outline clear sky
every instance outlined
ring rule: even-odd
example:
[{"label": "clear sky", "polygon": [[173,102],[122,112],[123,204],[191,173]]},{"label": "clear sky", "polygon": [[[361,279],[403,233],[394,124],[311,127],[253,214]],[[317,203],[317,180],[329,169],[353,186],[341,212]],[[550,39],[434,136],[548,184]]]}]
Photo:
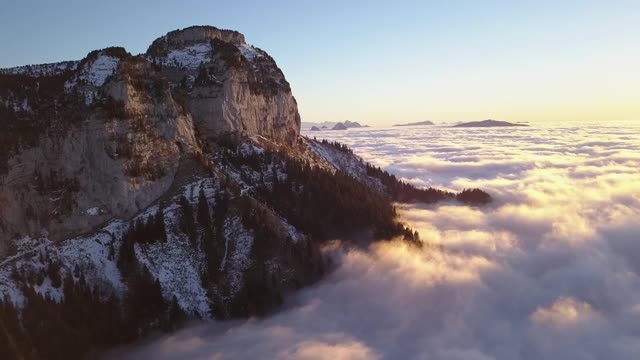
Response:
[{"label": "clear sky", "polygon": [[476,120],[490,118],[514,121],[576,121],[640,120],[640,0],[489,1],[463,0],[416,1],[335,0],[313,1],[213,1],[118,0],[100,1],[3,0],[0,15],[0,67],[75,59],[80,59],[93,49],[119,45],[134,53],[143,52],[154,39],[173,29],[205,24],[237,30],[245,34],[248,42],[269,52],[276,60],[292,85],[304,121],[336,121],[349,119],[374,125],[427,120],[439,122]]}]

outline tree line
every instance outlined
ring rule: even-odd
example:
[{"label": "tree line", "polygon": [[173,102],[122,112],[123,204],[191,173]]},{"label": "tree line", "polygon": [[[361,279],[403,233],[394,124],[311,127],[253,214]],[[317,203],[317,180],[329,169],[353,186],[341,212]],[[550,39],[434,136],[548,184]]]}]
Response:
[{"label": "tree line", "polygon": [[[319,242],[338,236],[347,239],[356,235],[366,235],[373,239],[388,239],[399,236],[417,243],[418,237],[416,233],[398,222],[396,210],[389,197],[372,189],[358,180],[340,171],[334,172],[306,162],[294,159],[281,152],[266,150],[262,153],[246,154],[225,151],[226,161],[238,168],[246,166],[261,174],[260,180],[255,187],[256,196],[262,200],[285,218],[293,225]],[[281,180],[278,172],[285,175]]]},{"label": "tree line", "polygon": [[129,290],[122,299],[113,294],[106,294],[86,281],[82,273],[78,279],[70,273],[66,274],[62,283],[63,300],[59,301],[36,292],[33,287],[25,285],[20,288],[26,300],[19,311],[8,298],[0,302],[0,352],[4,359],[79,359],[116,345],[133,341],[145,334],[151,329],[158,329],[169,332],[175,329],[187,318],[179,307],[175,296],[170,302],[163,299],[159,283],[150,274],[146,268],[141,267],[129,275],[126,280]]},{"label": "tree line", "polygon": [[[456,200],[467,205],[478,206],[486,205],[492,201],[491,195],[477,188],[471,189],[465,189],[458,193],[456,193],[431,187],[425,188],[419,188],[414,186],[399,179],[394,175],[387,172],[369,163],[364,163],[367,175],[379,179],[385,188],[387,193],[393,201],[402,202],[419,202],[431,204],[447,200]],[[326,146],[330,146],[339,151],[345,153],[355,156],[352,149],[347,146],[336,141],[331,142],[324,139],[320,142]]]}]

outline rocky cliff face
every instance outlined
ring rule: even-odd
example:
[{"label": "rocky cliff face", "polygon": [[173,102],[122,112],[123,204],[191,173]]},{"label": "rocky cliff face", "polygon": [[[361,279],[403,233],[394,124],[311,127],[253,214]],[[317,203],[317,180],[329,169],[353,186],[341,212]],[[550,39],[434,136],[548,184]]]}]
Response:
[{"label": "rocky cliff face", "polygon": [[290,87],[283,74],[274,61],[266,52],[245,43],[244,36],[237,32],[207,27],[194,27],[172,32],[154,42],[147,51],[146,58],[160,68],[162,73],[171,83],[173,88],[185,96],[197,127],[207,136],[217,136],[230,133],[242,133],[252,135],[262,135],[280,142],[292,143],[296,138],[300,129],[300,117],[297,110],[297,104],[291,93]]},{"label": "rocky cliff face", "polygon": [[[87,231],[113,217],[129,217],[148,206],[169,188],[183,153],[198,151],[191,114],[174,101],[168,83],[152,69],[151,64],[113,50],[93,53],[81,62],[74,71],[67,73],[51,95],[27,94],[20,102],[30,104],[28,109],[21,109],[3,120],[7,122],[32,121],[37,123],[29,146],[19,139],[24,133],[16,131],[10,135],[18,139],[12,148],[3,149],[8,153],[5,173],[0,174],[0,192],[3,200],[0,204],[0,234],[5,251],[10,239],[26,235],[38,236],[46,232],[51,239],[58,239]],[[56,112],[56,106],[65,107],[60,116]],[[19,81],[14,86],[17,94],[22,88]]]},{"label": "rocky cliff face", "polygon": [[91,53],[81,61],[0,70],[0,197],[0,255],[7,254],[14,240],[23,236],[46,236],[55,240],[86,232],[114,217],[127,218],[147,207],[168,190],[183,156],[202,153],[194,134],[199,133],[201,141],[231,134],[260,135],[280,143],[293,143],[299,134],[300,118],[288,83],[271,57],[263,51],[247,45],[241,33],[202,26],[172,32],[153,42],[145,56],[132,56],[121,48],[111,48]]}]

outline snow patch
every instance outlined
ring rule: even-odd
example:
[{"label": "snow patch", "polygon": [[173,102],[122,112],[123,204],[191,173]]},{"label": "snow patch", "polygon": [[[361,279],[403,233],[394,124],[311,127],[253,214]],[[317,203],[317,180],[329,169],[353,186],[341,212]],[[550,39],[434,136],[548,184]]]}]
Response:
[{"label": "snow patch", "polygon": [[43,237],[38,239],[34,239],[29,236],[26,236],[16,242],[16,255],[11,256],[4,259],[0,263],[0,267],[3,267],[19,260],[20,259],[32,254],[37,253],[42,249],[48,246],[52,243],[47,237]]},{"label": "snow patch", "polygon": [[109,55],[100,54],[97,58],[84,66],[75,77],[65,82],[65,91],[69,92],[70,91],[77,87],[81,87],[80,93],[84,96],[85,104],[91,104],[98,94],[95,88],[103,86],[109,76],[113,75],[118,66],[120,59]]},{"label": "snow patch", "polygon": [[42,284],[34,286],[34,289],[36,292],[44,297],[48,297],[59,304],[63,301],[64,297],[62,286],[60,286],[57,288],[53,286],[50,278],[46,277]]},{"label": "snow patch", "polygon": [[[199,198],[200,190],[202,190],[207,198],[211,201],[213,197],[217,191],[217,185],[213,178],[207,178],[198,180],[183,187],[183,196],[192,204],[197,204]],[[176,201],[180,199],[175,199]]]},{"label": "snow patch", "polygon": [[122,281],[116,258],[120,247],[120,238],[127,227],[127,223],[123,221],[114,221],[99,232],[91,236],[78,238],[63,242],[59,252],[59,259],[70,272],[76,265],[81,268],[86,280],[102,289],[113,289],[115,293],[120,296],[124,293],[125,287]]},{"label": "snow patch", "polygon": [[[231,297],[235,296],[243,287],[243,274],[251,265],[251,259],[250,257],[254,239],[253,234],[244,227],[239,217],[235,216],[226,219],[224,226],[224,236],[226,244],[225,257],[222,263],[222,267],[228,267],[228,281]],[[231,251],[231,255],[227,258],[227,251]]]},{"label": "snow patch", "polygon": [[102,86],[105,82],[107,78],[113,74],[118,65],[120,60],[115,57],[105,55],[101,55],[94,61],[93,61],[86,71],[85,73],[84,68],[81,77],[82,79],[86,80],[88,84],[93,86],[98,87]]},{"label": "snow patch", "polygon": [[258,146],[251,142],[244,142],[239,146],[238,150],[241,155],[247,157],[245,156],[260,155],[262,154],[266,151],[262,148]]},{"label": "snow patch", "polygon": [[21,291],[15,281],[11,280],[11,271],[9,267],[0,268],[0,300],[5,298],[12,302],[15,306],[20,307],[24,306],[25,299]]},{"label": "snow patch", "polygon": [[[136,257],[140,263],[145,265],[149,271],[160,283],[164,298],[169,300],[175,296],[180,307],[189,313],[196,314],[204,318],[209,316],[210,308],[206,290],[201,286],[200,268],[202,262],[190,246],[189,241],[183,234],[167,232],[167,242],[158,242],[144,245],[136,244],[135,249]],[[167,226],[174,228],[175,220],[174,211],[165,217]]]},{"label": "snow patch", "polygon": [[35,239],[29,236],[26,236],[16,242],[17,254],[28,252],[33,252],[51,244],[51,242],[48,238],[44,237]]},{"label": "snow patch", "polygon": [[[119,250],[121,235],[128,224],[123,221],[114,221],[95,234],[89,236],[72,239],[56,244],[45,237],[38,239],[26,237],[17,242],[17,255],[6,259],[0,265],[0,298],[8,297],[15,305],[20,307],[24,305],[24,296],[17,283],[10,275],[15,267],[21,273],[37,273],[45,270],[54,262],[60,264],[60,275],[63,279],[68,274],[72,274],[76,267],[80,268],[87,281],[98,288],[104,294],[114,293],[121,297],[124,293],[124,287],[116,262],[116,255]],[[38,293],[51,298],[59,302],[63,300],[64,296],[61,288],[52,287],[51,278],[45,277],[43,282],[33,287]]]},{"label": "snow patch", "polygon": [[94,208],[87,209],[85,213],[90,216],[97,216],[99,214],[100,210],[98,207],[92,207]]},{"label": "snow patch", "polygon": [[[166,300],[170,300],[175,297],[179,305],[184,311],[205,318],[211,315],[207,290],[203,288],[201,274],[204,267],[204,254],[193,249],[189,238],[178,230],[178,223],[182,208],[179,204],[180,196],[184,196],[192,205],[197,204],[201,189],[211,204],[217,188],[217,184],[213,178],[197,179],[197,180],[184,186],[180,195],[174,197],[171,204],[166,206],[163,210],[163,216],[167,233],[167,242],[160,241],[149,244],[136,244],[134,248],[137,260],[147,267],[152,276],[158,280],[161,286],[163,295]],[[133,220],[144,219],[154,215],[159,211],[160,207],[155,205],[148,208]]]},{"label": "snow patch", "polygon": [[251,62],[252,61],[256,58],[264,56],[255,48],[247,44],[242,44],[237,46],[237,47],[245,58],[246,59]]},{"label": "snow patch", "polygon": [[166,57],[155,59],[165,66],[180,67],[190,70],[194,70],[198,69],[200,65],[210,61],[212,48],[209,43],[200,43],[202,44],[197,44],[180,49],[172,50],[168,53]]}]

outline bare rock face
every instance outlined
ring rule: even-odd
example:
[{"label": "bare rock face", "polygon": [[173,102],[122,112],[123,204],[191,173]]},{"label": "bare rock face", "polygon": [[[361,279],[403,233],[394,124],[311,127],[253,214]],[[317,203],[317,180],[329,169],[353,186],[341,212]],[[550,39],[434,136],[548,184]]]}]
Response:
[{"label": "bare rock face", "polygon": [[[57,89],[47,96],[32,96],[27,92],[22,102],[34,105],[12,114],[13,121],[36,121],[39,131],[33,134],[32,146],[24,146],[25,140],[16,141],[15,147],[2,149],[9,154],[4,174],[0,174],[0,238],[0,255],[7,250],[8,239],[27,235],[38,236],[45,232],[53,240],[88,231],[112,217],[129,217],[148,206],[166,191],[171,184],[182,155],[198,151],[191,115],[173,99],[169,85],[147,62],[110,49],[106,51],[94,52],[79,64],[77,69],[60,77]],[[21,93],[22,82],[9,76],[15,93]],[[49,111],[58,105],[66,109],[64,115],[59,117]],[[12,135],[19,138],[26,134],[16,131]]]},{"label": "bare rock face", "polygon": [[297,138],[300,128],[300,119],[296,101],[292,95],[289,84],[273,59],[265,52],[246,44],[242,35],[234,31],[222,30],[210,27],[194,27],[172,32],[154,42],[145,55],[153,63],[160,67],[161,71],[172,84],[174,90],[184,95],[188,100],[189,107],[196,125],[204,136],[211,137],[234,133],[265,136],[275,141],[291,143]]},{"label": "bare rock face", "polygon": [[149,48],[149,52],[158,55],[165,53],[171,49],[183,47],[191,45],[209,42],[215,39],[235,45],[240,45],[245,44],[245,40],[244,35],[236,31],[219,29],[212,26],[194,26],[185,29],[172,31],[166,35],[155,40]]}]

